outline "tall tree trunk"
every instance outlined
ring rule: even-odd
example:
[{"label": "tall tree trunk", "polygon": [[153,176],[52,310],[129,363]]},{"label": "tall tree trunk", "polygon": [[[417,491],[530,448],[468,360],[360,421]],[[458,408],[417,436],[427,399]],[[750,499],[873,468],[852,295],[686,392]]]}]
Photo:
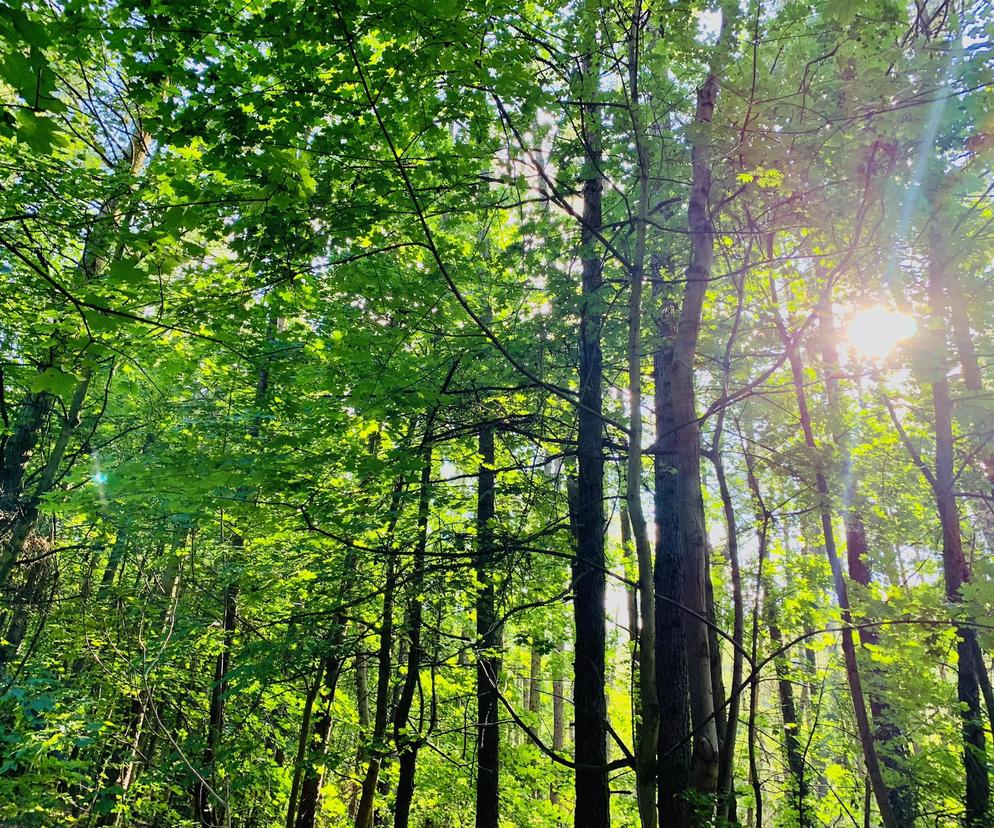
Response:
[{"label": "tall tree trunk", "polygon": [[408,655],[405,678],[394,714],[394,738],[399,750],[399,774],[394,809],[394,828],[407,828],[414,791],[417,755],[424,736],[419,730],[416,734],[410,724],[414,696],[420,685],[423,656],[422,639],[423,593],[430,500],[432,457],[431,433],[435,411],[428,418],[425,434],[417,516],[417,536],[411,581],[411,591],[405,621],[408,639]]},{"label": "tall tree trunk", "polygon": [[378,652],[378,668],[373,729],[369,741],[367,770],[364,776],[355,821],[355,828],[372,828],[378,782],[382,759],[379,746],[385,737],[391,699],[391,652],[393,644],[393,624],[394,598],[397,578],[395,560],[392,555],[388,560],[383,595],[382,619]]},{"label": "tall tree trunk", "polygon": [[657,692],[655,590],[652,552],[642,505],[642,371],[641,336],[642,300],[650,188],[650,163],[640,111],[639,88],[639,51],[643,20],[641,0],[635,0],[631,17],[628,38],[629,109],[636,143],[639,183],[633,256],[629,277],[629,295],[627,358],[629,402],[629,440],[626,476],[626,500],[638,567],[638,706],[639,716],[635,726],[636,793],[641,825],[645,828],[656,828],[656,791],[657,749],[660,710]]},{"label": "tall tree trunk", "polygon": [[[865,527],[858,506],[858,481],[853,471],[851,458],[842,427],[842,405],[838,380],[840,365],[835,342],[836,336],[830,296],[820,309],[819,322],[826,390],[833,440],[841,459],[841,477],[845,488],[843,513],[848,571],[851,579],[866,589],[871,588],[872,578]],[[873,719],[874,737],[880,749],[880,758],[896,780],[889,790],[891,805],[897,825],[903,828],[912,828],[915,818],[915,789],[908,779],[908,757],[905,737],[894,720],[894,712],[882,698],[876,685],[882,685],[883,677],[879,669],[871,666],[868,696]],[[878,630],[870,625],[860,629],[860,641],[863,648],[876,646],[879,641]]]},{"label": "tall tree trunk", "polygon": [[786,348],[805,444],[815,459],[815,486],[825,550],[830,566],[842,623],[841,638],[847,679],[853,706],[857,731],[867,772],[880,813],[881,821],[885,828],[897,828],[899,824],[891,804],[891,795],[883,777],[868,713],[861,675],[857,659],[848,590],[837,550],[827,477],[818,458],[818,444],[815,438],[807,402],[801,359],[796,343],[791,342],[783,323],[777,319]]},{"label": "tall tree trunk", "polygon": [[791,779],[791,790],[796,800],[795,804],[799,827],[804,828],[811,823],[806,807],[808,795],[804,756],[800,738],[800,723],[793,695],[793,684],[790,676],[786,653],[782,652],[784,644],[782,633],[777,622],[774,603],[765,589],[767,597],[763,604],[765,621],[775,653],[774,660],[774,667],[777,679],[777,692],[784,728],[783,746],[787,766]]},{"label": "tall tree trunk", "polygon": [[595,102],[598,76],[595,70],[596,36],[592,36],[582,59],[585,103],[582,107],[582,127],[585,152],[581,241],[582,277],[579,341],[578,477],[575,489],[575,527],[577,550],[573,571],[575,640],[574,689],[575,721],[575,828],[607,828],[611,823],[607,763],[607,716],[605,690],[605,603],[606,585],[604,539],[604,510],[601,329],[602,325],[602,260],[596,243],[602,224],[602,159],[600,143],[600,113]]},{"label": "tall tree trunk", "polygon": [[479,442],[480,465],[478,479],[477,508],[477,581],[481,586],[476,600],[477,675],[477,722],[476,745],[477,771],[475,828],[497,828],[499,821],[499,697],[498,684],[502,631],[496,604],[494,563],[495,559],[494,526],[496,511],[494,457],[494,437],[492,428],[486,427],[480,430]]},{"label": "tall tree trunk", "polygon": [[682,610],[683,561],[678,542],[678,526],[673,507],[677,497],[676,470],[673,464],[675,449],[675,427],[670,390],[670,375],[675,327],[672,304],[662,294],[662,278],[657,278],[654,286],[663,306],[657,310],[656,325],[659,343],[653,357],[657,439],[654,457],[654,490],[656,537],[655,581],[657,645],[656,660],[658,696],[660,711],[658,758],[658,799],[659,825],[677,828],[691,828],[692,815],[687,794],[691,786],[690,765],[691,761],[690,710],[687,657],[684,641],[685,615]]},{"label": "tall tree trunk", "polygon": [[[226,585],[223,594],[223,636],[221,652],[216,657],[209,709],[207,736],[201,764],[201,774],[194,786],[194,804],[196,820],[204,828],[213,828],[224,825],[226,817],[225,810],[226,804],[217,791],[207,780],[213,781],[217,751],[223,735],[227,691],[237,612],[237,586],[233,582]],[[232,537],[232,549],[239,549],[243,546],[244,540],[237,534]]]},{"label": "tall tree trunk", "polygon": [[[931,480],[942,530],[942,555],[946,597],[954,607],[962,601],[961,589],[971,576],[963,550],[959,511],[955,493],[954,445],[952,427],[952,404],[945,360],[945,331],[935,330],[936,353],[940,355],[932,390],[935,426],[935,473]],[[990,815],[990,789],[986,757],[985,735],[980,703],[980,682],[977,669],[975,631],[967,625],[957,626],[957,696],[961,709],[964,752],[966,826],[973,828],[989,825]],[[943,254],[943,241],[939,227],[933,222],[929,229],[929,297],[933,313],[940,320],[944,318],[946,310],[945,283],[946,258]]]},{"label": "tall tree trunk", "polygon": [[[722,453],[722,441],[726,409],[722,408],[717,417],[710,456],[716,474],[726,527],[726,550],[730,571],[733,618],[732,642],[733,646],[731,683],[726,718],[719,716],[717,720],[720,749],[717,790],[719,797],[719,815],[731,823],[736,821],[733,778],[737,731],[741,699],[744,656],[744,610],[736,514],[726,477]],[[736,311],[722,360],[722,395],[729,394],[732,352],[738,332],[744,305],[744,280],[740,279],[737,285],[737,298]],[[709,630],[712,661],[712,681],[715,688],[715,708],[720,713],[725,714],[723,694],[716,691],[722,686],[722,669],[717,630],[713,627]],[[709,578],[707,582],[709,604],[712,608],[709,618],[716,625],[713,609],[713,589]]]},{"label": "tall tree trunk", "polygon": [[[68,412],[38,484],[29,496],[23,488],[26,471],[56,398],[47,391],[32,392],[26,395],[19,408],[17,424],[12,435],[0,437],[0,578],[0,590],[5,588],[26,540],[37,521],[39,504],[55,480],[70,438],[79,424],[81,411],[92,375],[88,368],[75,388]],[[124,246],[109,244],[110,236],[119,231],[120,221],[119,207],[121,200],[130,192],[126,187],[119,194],[107,199],[93,217],[86,234],[79,269],[86,280],[91,280],[100,275],[109,260],[107,251],[112,250],[114,257],[120,257]],[[118,168],[110,171],[110,177],[129,174],[133,177],[138,175],[148,156],[150,137],[137,122],[130,136],[130,153],[122,158]],[[48,367],[58,367],[59,349],[53,349]]]},{"label": "tall tree trunk", "polygon": [[322,685],[322,679],[325,668],[324,660],[321,660],[316,674],[306,696],[302,715],[297,748],[293,769],[285,824],[286,828],[293,828],[297,813],[298,800],[306,755],[311,733],[311,719],[314,705]]},{"label": "tall tree trunk", "polygon": [[676,553],[682,564],[682,602],[687,611],[683,619],[687,677],[693,733],[689,784],[700,794],[712,794],[717,789],[719,748],[715,723],[708,628],[702,619],[706,618],[707,551],[700,468],[701,452],[700,429],[695,400],[694,369],[704,301],[713,263],[713,230],[710,209],[711,171],[709,153],[710,132],[707,127],[711,123],[718,91],[718,68],[731,44],[737,7],[730,2],[723,5],[721,31],[708,77],[698,90],[693,132],[690,137],[692,177],[687,209],[691,248],[679,319],[673,337],[672,355],[668,366],[670,418],[674,434],[667,459],[675,468],[672,504],[661,504],[664,509],[672,509],[676,517]]},{"label": "tall tree trunk", "polygon": [[[332,728],[332,709],[343,660],[338,653],[343,635],[339,634],[332,653],[323,660],[324,671],[318,698],[319,710],[314,722],[313,732],[309,741],[312,755],[309,761],[306,761],[300,791],[300,799],[294,828],[314,828],[317,816],[323,777],[320,768],[328,750]],[[344,630],[344,618],[339,629]]]}]

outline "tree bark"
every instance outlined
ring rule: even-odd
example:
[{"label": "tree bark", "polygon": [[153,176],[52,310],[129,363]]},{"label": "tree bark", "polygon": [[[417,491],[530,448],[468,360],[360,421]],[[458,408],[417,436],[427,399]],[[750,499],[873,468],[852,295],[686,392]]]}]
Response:
[{"label": "tree bark", "polygon": [[711,162],[708,156],[710,136],[707,126],[711,123],[718,91],[718,69],[731,42],[736,12],[732,2],[723,5],[721,31],[708,77],[698,90],[693,132],[690,137],[692,177],[687,209],[691,248],[679,319],[673,337],[672,353],[668,366],[670,422],[674,432],[668,458],[675,468],[671,503],[658,504],[665,510],[672,509],[676,517],[676,554],[682,563],[682,603],[688,611],[683,619],[684,639],[693,738],[690,768],[690,784],[699,794],[714,794],[718,779],[719,749],[714,713],[708,629],[702,619],[706,618],[706,580],[709,576],[706,564],[706,538],[700,467],[701,451],[700,428],[695,405],[694,369],[704,301],[713,261],[713,230],[710,212]]},{"label": "tree bark", "polygon": [[417,540],[414,557],[410,596],[405,620],[408,638],[408,655],[405,678],[394,715],[394,739],[399,751],[399,772],[394,808],[394,828],[407,828],[414,791],[417,756],[424,734],[411,732],[411,712],[416,691],[420,686],[423,655],[422,641],[423,593],[429,512],[432,460],[431,432],[435,411],[429,416],[425,434],[417,516]]},{"label": "tree bark", "polygon": [[791,342],[782,323],[778,323],[786,346],[805,444],[815,459],[815,486],[825,550],[830,566],[842,623],[841,637],[847,680],[853,705],[857,731],[867,772],[883,825],[887,828],[896,828],[900,825],[891,804],[891,794],[884,780],[869,718],[856,652],[848,590],[836,546],[828,482],[818,454],[819,447],[814,435],[804,384],[803,369],[797,345]]},{"label": "tree bark", "polygon": [[[198,778],[194,786],[194,808],[196,820],[203,828],[215,828],[224,824],[226,817],[225,811],[226,805],[208,782],[208,778],[213,778],[218,749],[224,730],[226,699],[237,613],[237,586],[232,582],[225,586],[223,598],[223,632],[222,649],[216,658],[210,700],[206,743],[201,762],[202,776]],[[240,549],[244,542],[238,534],[232,538],[232,548]]]},{"label": "tree bark", "polygon": [[477,770],[475,828],[497,828],[499,821],[499,746],[500,742],[498,677],[500,670],[500,651],[502,643],[502,629],[496,606],[494,562],[495,558],[494,525],[496,512],[493,429],[486,427],[479,432],[480,467],[478,477],[477,510],[477,580],[480,585],[476,605],[477,668],[477,722],[476,745]]},{"label": "tree bark", "polygon": [[573,567],[575,641],[574,686],[575,724],[575,828],[609,828],[610,810],[607,763],[607,716],[605,690],[605,590],[604,513],[601,328],[603,315],[601,289],[603,285],[602,263],[596,240],[602,225],[602,183],[599,111],[595,101],[598,76],[593,66],[597,37],[593,35],[582,59],[586,102],[581,108],[585,161],[581,239],[582,283],[579,335],[578,477],[575,489],[575,527],[577,551]]},{"label": "tree bark", "polygon": [[[322,660],[323,676],[318,675],[319,689],[316,701],[320,706],[318,714],[314,719],[313,733],[305,743],[310,745],[311,758],[305,760],[296,819],[293,828],[314,828],[320,802],[320,792],[323,780],[323,775],[320,768],[328,750],[332,728],[332,708],[342,665],[342,659],[338,652],[341,646],[343,637],[340,632],[332,646],[332,654],[327,656]],[[338,629],[344,632],[346,620],[342,619]]]},{"label": "tree bark", "polygon": [[636,772],[636,795],[642,828],[656,828],[656,782],[658,734],[660,713],[657,693],[655,591],[653,561],[647,526],[642,507],[642,375],[641,340],[642,299],[649,201],[650,164],[640,111],[639,88],[639,49],[643,20],[641,0],[635,0],[631,17],[628,39],[629,106],[637,152],[639,184],[636,217],[634,252],[630,269],[627,356],[629,409],[629,440],[626,477],[626,502],[638,567],[638,719],[634,724]]},{"label": "tree bark", "polygon": [[[952,424],[952,403],[945,359],[945,332],[936,329],[934,339],[939,361],[931,387],[934,413],[935,437],[935,473],[931,480],[942,531],[942,556],[946,598],[954,607],[962,602],[961,589],[970,580],[970,571],[963,550],[959,511],[955,493],[956,476]],[[961,708],[965,782],[965,821],[968,828],[979,828],[990,823],[990,788],[986,760],[985,735],[980,703],[980,682],[977,670],[975,631],[966,624],[957,627],[957,697]],[[934,222],[929,229],[929,300],[936,318],[943,319],[946,311],[945,276],[946,263],[941,232]]]}]

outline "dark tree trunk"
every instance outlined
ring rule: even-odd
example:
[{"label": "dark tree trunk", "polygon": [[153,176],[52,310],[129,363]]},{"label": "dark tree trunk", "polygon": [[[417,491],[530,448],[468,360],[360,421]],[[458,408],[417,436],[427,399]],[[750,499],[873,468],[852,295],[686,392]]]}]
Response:
[{"label": "dark tree trunk", "polygon": [[[607,764],[607,717],[605,691],[605,590],[604,511],[601,329],[602,325],[601,290],[603,283],[601,256],[595,242],[602,224],[602,183],[599,114],[596,104],[584,104],[582,125],[586,156],[583,187],[582,268],[582,294],[580,316],[579,349],[578,477],[575,489],[575,527],[577,552],[573,568],[575,641],[574,686],[575,724],[575,781],[576,801],[574,823],[577,828],[606,828],[611,824]],[[592,68],[592,49],[583,58],[587,87],[596,89],[597,77]]]},{"label": "dark tree trunk", "polygon": [[[664,429],[657,444],[657,488],[656,496],[657,532],[657,556],[664,570],[660,575],[661,604],[679,601],[688,611],[682,619],[682,640],[675,639],[676,633],[663,634],[668,618],[659,619],[659,697],[674,696],[673,706],[660,721],[660,732],[684,740],[683,699],[689,697],[692,734],[688,778],[683,767],[670,768],[664,739],[660,739],[660,823],[684,826],[688,817],[678,805],[674,813],[674,801],[685,796],[689,786],[701,795],[713,794],[718,784],[718,736],[714,718],[714,695],[711,683],[711,659],[707,625],[701,620],[707,617],[707,536],[704,524],[704,503],[701,493],[701,439],[694,392],[694,368],[704,302],[714,256],[714,234],[711,215],[710,125],[718,95],[718,67],[726,58],[734,28],[732,3],[723,6],[721,30],[708,75],[698,91],[691,145],[691,187],[686,210],[691,242],[690,256],[678,319],[661,313],[659,356],[657,363],[657,428]],[[658,375],[660,366],[666,371],[664,390],[658,390],[664,378]],[[665,777],[670,770],[675,771],[673,783]],[[659,463],[667,467],[660,480]],[[678,573],[679,589],[671,581]],[[673,652],[682,647],[684,655]],[[707,820],[706,812],[697,816]]]},{"label": "dark tree trunk", "polygon": [[311,756],[305,762],[296,819],[294,828],[314,828],[320,801],[320,792],[323,778],[319,769],[328,750],[332,728],[332,716],[331,712],[343,661],[338,654],[345,625],[342,618],[339,632],[332,654],[324,659],[323,685],[318,696],[319,711],[314,720],[313,732],[309,740]]},{"label": "dark tree trunk", "polygon": [[477,728],[476,741],[477,771],[475,828],[497,828],[499,821],[499,714],[498,681],[502,632],[497,612],[493,566],[496,551],[494,541],[495,499],[494,438],[492,428],[483,428],[479,436],[479,450],[481,461],[478,480],[477,535],[478,552],[477,579],[481,585],[476,604],[477,616]]},{"label": "dark tree trunk", "polygon": [[[202,828],[214,828],[225,823],[225,803],[220,797],[220,793],[213,789],[208,779],[213,779],[217,751],[223,735],[228,682],[237,612],[237,586],[230,582],[224,589],[223,604],[223,638],[221,651],[216,658],[210,701],[206,743],[201,764],[201,776],[194,784],[194,800],[195,818]],[[236,534],[232,540],[232,548],[240,549],[244,541]]]},{"label": "dark tree trunk", "polygon": [[377,789],[382,760],[378,747],[385,735],[391,699],[391,653],[393,642],[393,619],[396,576],[395,560],[392,556],[388,561],[384,587],[384,595],[378,654],[378,668],[373,728],[369,744],[367,769],[363,779],[355,821],[355,828],[372,828]]},{"label": "dark tree trunk", "polygon": [[[683,560],[678,550],[678,526],[673,509],[677,497],[676,472],[673,462],[675,432],[669,381],[674,325],[672,305],[664,300],[656,318],[659,343],[654,354],[655,407],[657,435],[656,452],[653,459],[656,536],[655,587],[657,595],[656,610],[657,647],[656,664],[660,708],[658,786],[659,825],[677,828],[689,828],[692,816],[686,796],[691,784],[690,703],[682,605]],[[655,291],[660,294],[658,278]]]},{"label": "dark tree trunk", "polygon": [[768,594],[764,604],[764,614],[771,641],[775,651],[774,666],[777,678],[777,692],[784,728],[783,748],[791,781],[791,791],[800,828],[805,828],[811,823],[806,808],[808,794],[803,750],[800,738],[800,723],[793,695],[793,685],[789,672],[787,656],[782,651],[784,644],[782,634],[777,621],[773,603]]},{"label": "dark tree trunk", "polygon": [[[945,359],[941,357],[935,369],[937,378],[932,384],[935,433],[935,472],[930,482],[934,491],[942,532],[942,554],[946,597],[954,606],[962,601],[961,590],[971,574],[963,551],[959,509],[955,494],[956,482],[954,444],[952,427],[953,409]],[[958,626],[957,697],[961,708],[965,780],[965,821],[968,828],[990,825],[990,789],[984,728],[980,700],[980,682],[976,652],[979,647],[974,630],[966,626]],[[945,271],[948,263],[942,231],[934,222],[929,229],[929,298],[933,313],[940,321],[946,317],[948,303]],[[946,351],[945,329],[937,329],[933,332],[935,354],[944,355]]]},{"label": "dark tree trunk", "polygon": [[394,739],[399,751],[399,774],[394,806],[394,828],[407,828],[414,793],[417,755],[424,735],[411,727],[411,713],[415,695],[420,685],[420,676],[423,659],[422,632],[424,578],[429,514],[432,460],[431,431],[436,411],[428,417],[419,492],[417,524],[418,530],[411,581],[411,593],[405,620],[408,637],[408,655],[405,678],[394,714]]}]

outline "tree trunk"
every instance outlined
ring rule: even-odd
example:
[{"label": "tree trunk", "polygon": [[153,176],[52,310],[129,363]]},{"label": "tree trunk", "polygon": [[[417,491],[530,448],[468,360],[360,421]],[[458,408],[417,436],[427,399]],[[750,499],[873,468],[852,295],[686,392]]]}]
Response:
[{"label": "tree trunk", "polygon": [[379,746],[384,738],[389,715],[391,680],[391,651],[393,643],[393,613],[396,576],[395,558],[391,556],[387,563],[379,646],[378,651],[378,669],[373,729],[370,740],[368,765],[363,780],[359,803],[355,819],[355,828],[372,828],[375,802],[382,759]]},{"label": "tree trunk", "polygon": [[656,782],[658,734],[660,713],[657,693],[655,591],[652,552],[642,505],[642,374],[641,341],[642,298],[649,203],[650,162],[641,118],[639,94],[639,49],[643,20],[641,0],[635,0],[629,28],[628,49],[629,106],[637,153],[639,181],[634,250],[629,276],[629,300],[627,358],[629,402],[629,440],[626,477],[626,501],[638,567],[638,709],[639,715],[634,727],[636,776],[636,792],[640,821],[643,828],[656,828]]},{"label": "tree trunk", "polygon": [[[726,819],[732,819],[734,810],[733,781],[736,738],[742,689],[744,633],[744,612],[738,548],[738,527],[721,457],[721,446],[716,442],[712,459],[716,473],[726,523],[727,553],[730,567],[733,610],[733,639],[732,673],[726,720],[720,736],[721,749],[719,758],[718,793],[723,799],[718,806]],[[713,682],[718,683],[721,679],[720,651],[711,653],[718,670],[713,670]],[[717,633],[712,631],[711,649],[717,650]]]},{"label": "tree trunk", "polygon": [[405,679],[394,715],[394,740],[398,747],[400,769],[394,808],[394,828],[407,828],[414,791],[417,754],[424,736],[419,730],[416,734],[410,724],[413,701],[420,684],[420,676],[423,657],[422,639],[423,593],[429,512],[432,461],[431,430],[434,417],[434,411],[426,427],[424,455],[420,481],[417,522],[418,530],[411,581],[411,590],[405,622],[407,627],[409,649]]},{"label": "tree trunk", "polygon": [[[578,478],[575,489],[575,526],[577,549],[573,572],[575,638],[574,689],[575,719],[575,828],[606,828],[611,824],[607,764],[607,716],[605,690],[605,601],[606,585],[604,539],[604,511],[601,330],[603,281],[601,255],[595,242],[602,225],[602,183],[599,112],[595,102],[582,105],[582,129],[586,157],[583,187],[582,266],[582,290],[579,335]],[[593,37],[582,59],[586,102],[595,100],[598,77],[593,65],[597,37]]]},{"label": "tree trunk", "polygon": [[[231,664],[231,655],[236,624],[237,586],[232,582],[225,586],[223,600],[223,635],[222,648],[215,660],[215,667],[210,699],[207,736],[201,764],[201,774],[194,786],[194,805],[196,821],[204,828],[212,828],[226,824],[225,803],[207,780],[213,777],[217,750],[223,735],[228,684],[227,679]],[[244,542],[240,536],[234,534],[231,548],[240,549]]]},{"label": "tree trunk", "polygon": [[767,597],[763,604],[765,619],[771,642],[775,650],[774,665],[777,681],[777,692],[784,728],[784,737],[783,744],[787,767],[791,778],[791,792],[796,799],[795,803],[799,827],[804,828],[811,823],[805,808],[808,794],[803,751],[800,739],[800,723],[793,695],[793,685],[789,673],[787,655],[781,651],[784,645],[782,633],[777,622],[774,605],[766,589]]},{"label": "tree trunk", "polygon": [[814,435],[804,384],[803,369],[797,345],[790,342],[782,322],[778,324],[787,349],[794,389],[799,411],[800,423],[806,445],[815,459],[815,485],[825,550],[830,566],[842,623],[841,638],[847,679],[854,710],[857,731],[867,772],[880,813],[881,821],[885,828],[897,828],[899,824],[891,804],[891,795],[884,780],[874,741],[873,731],[869,719],[862,681],[857,659],[848,590],[836,546],[828,483],[817,454],[819,447]]},{"label": "tree trunk", "polygon": [[286,828],[293,828],[297,811],[298,799],[306,754],[311,731],[311,720],[313,708],[322,684],[322,675],[325,667],[323,659],[319,664],[319,668],[307,693],[303,710],[296,754],[294,763],[285,824]]},{"label": "tree trunk", "polygon": [[476,807],[475,828],[497,828],[499,821],[499,709],[498,684],[502,631],[496,605],[494,564],[496,551],[494,540],[495,502],[494,439],[492,428],[483,428],[479,436],[479,451],[481,459],[478,480],[477,515],[477,581],[481,584],[476,604],[477,618],[477,716],[476,752],[477,764]]},{"label": "tree trunk", "polygon": [[[339,639],[334,652],[323,660],[324,669],[323,684],[318,697],[320,707],[314,723],[313,732],[309,741],[312,755],[306,762],[300,792],[300,800],[294,828],[314,828],[318,811],[323,775],[320,768],[328,750],[332,728],[332,708],[343,661],[336,651],[342,646]],[[344,618],[340,629],[344,630]]]},{"label": "tree trunk", "polygon": [[676,521],[676,554],[682,565],[681,602],[687,610],[683,623],[692,730],[690,785],[699,794],[714,794],[717,785],[719,753],[711,677],[711,662],[706,612],[706,581],[709,576],[706,564],[706,539],[700,465],[701,453],[700,430],[695,401],[694,370],[703,306],[713,262],[713,230],[710,209],[711,175],[709,149],[711,123],[719,86],[718,71],[731,45],[736,8],[731,2],[723,4],[721,29],[708,77],[698,90],[693,130],[690,135],[692,176],[687,210],[691,247],[679,318],[672,341],[672,354],[668,366],[670,413],[669,422],[674,432],[666,460],[675,467],[671,504],[661,504],[664,509],[673,509]]},{"label": "tree trunk", "polygon": [[[935,472],[932,481],[942,532],[943,570],[947,600],[955,606],[962,601],[961,589],[971,576],[963,550],[959,511],[955,493],[956,480],[952,423],[952,404],[945,360],[941,356],[932,387],[935,428]],[[977,668],[975,631],[963,624],[957,627],[957,697],[961,708],[965,780],[965,821],[968,828],[979,828],[990,823],[990,789],[986,758],[985,734],[980,702],[980,683]],[[946,310],[943,242],[939,228],[933,223],[929,229],[929,300],[936,318],[943,319]],[[945,332],[938,329],[935,333],[936,354],[945,354]]]},{"label": "tree trunk", "polygon": [[[565,714],[564,681],[559,677],[558,666],[552,683],[553,705],[553,723],[552,746],[554,751],[558,754],[562,754],[565,748]],[[560,802],[557,784],[554,780],[550,786],[550,801],[554,806]],[[561,643],[557,649],[561,653],[563,648]]]},{"label": "tree trunk", "polygon": [[[670,368],[675,330],[672,305],[663,297],[663,307],[657,310],[656,325],[659,343],[653,358],[657,439],[654,457],[654,489],[656,536],[655,580],[657,645],[656,660],[658,696],[660,707],[658,758],[658,799],[659,825],[677,828],[691,828],[692,816],[687,795],[691,786],[690,765],[691,759],[690,714],[687,656],[684,640],[685,616],[682,610],[683,559],[678,546],[678,526],[673,509],[677,496],[676,471],[673,464],[675,428],[670,390]],[[656,279],[656,296],[662,296],[661,279]]]},{"label": "tree trunk", "polygon": [[[830,297],[820,309],[819,319],[826,392],[833,439],[841,460],[841,475],[845,489],[843,514],[848,570],[851,580],[870,590],[872,579],[865,528],[857,503],[858,487],[841,421],[843,415],[838,378],[840,367],[835,341],[836,335]],[[881,762],[892,771],[894,780],[905,780],[908,773],[905,737],[894,720],[894,714],[873,684],[884,682],[880,670],[871,666],[868,694],[874,729],[874,737],[880,748]],[[913,828],[916,810],[913,784],[901,781],[889,788],[891,805],[897,825],[903,828]],[[876,628],[867,626],[860,629],[860,642],[863,647],[877,645],[880,637]]]}]

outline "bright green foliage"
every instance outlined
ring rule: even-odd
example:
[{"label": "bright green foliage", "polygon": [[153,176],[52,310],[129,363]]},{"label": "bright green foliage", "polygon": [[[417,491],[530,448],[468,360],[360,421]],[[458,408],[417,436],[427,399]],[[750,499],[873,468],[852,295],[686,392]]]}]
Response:
[{"label": "bright green foliage", "polygon": [[[411,824],[431,828],[474,825],[478,595],[492,585],[501,621],[501,826],[572,824],[572,675],[570,479],[576,474],[577,327],[583,300],[603,310],[608,562],[608,704],[613,824],[638,824],[631,756],[640,725],[628,602],[637,568],[621,537],[627,432],[625,345],[639,178],[628,82],[633,4],[435,0],[431,2],[32,2],[0,4],[0,524],[0,822],[21,826],[283,826],[309,775],[319,779],[316,826],[353,825],[370,762],[380,761],[376,824],[392,824],[404,747],[419,745]],[[760,792],[766,826],[877,824],[839,642],[840,613],[819,515],[827,505],[843,559],[852,514],[865,526],[869,583],[846,571],[862,674],[876,726],[886,720],[898,737],[877,739],[887,785],[912,788],[918,825],[956,825],[964,816],[963,750],[957,684],[957,625],[975,630],[989,686],[994,637],[994,376],[994,200],[994,21],[986,3],[741,2],[727,54],[714,58],[723,13],[705,3],[642,2],[636,71],[651,165],[642,354],[646,405],[655,391],[652,355],[671,344],[656,322],[678,313],[691,247],[686,224],[692,141],[706,136],[715,253],[694,367],[705,449],[722,411],[721,455],[737,522],[742,594],[733,592],[723,504],[710,465],[703,469],[723,722],[731,684],[733,601],[743,602],[745,673],[733,766],[734,824],[753,826]],[[943,535],[931,482],[937,451],[934,388],[949,379],[960,535],[972,577],[953,601],[944,588]],[[604,225],[592,244],[604,261],[605,287],[594,297],[580,297],[582,186],[592,176],[604,180]],[[483,572],[476,515],[481,428],[496,430],[496,552]],[[880,305],[917,320],[917,332],[878,360],[846,328],[860,312]],[[712,66],[722,67],[712,124],[695,122],[696,93]],[[800,810],[785,748],[791,728],[803,749],[809,797]],[[421,667],[408,720],[395,722],[416,630]],[[588,164],[580,111],[597,104],[603,167]],[[797,350],[816,447],[806,443],[787,352]],[[928,268],[942,261],[946,308],[935,308]],[[832,308],[838,365],[825,355],[825,308]],[[785,727],[782,685],[792,688],[798,722]],[[586,75],[580,55],[595,44],[599,77]],[[981,701],[990,771],[991,698]],[[654,479],[648,455],[643,482],[647,512]],[[198,784],[207,784],[208,814],[196,810]],[[646,410],[647,448],[659,412]],[[375,723],[379,681],[386,726]]]}]

